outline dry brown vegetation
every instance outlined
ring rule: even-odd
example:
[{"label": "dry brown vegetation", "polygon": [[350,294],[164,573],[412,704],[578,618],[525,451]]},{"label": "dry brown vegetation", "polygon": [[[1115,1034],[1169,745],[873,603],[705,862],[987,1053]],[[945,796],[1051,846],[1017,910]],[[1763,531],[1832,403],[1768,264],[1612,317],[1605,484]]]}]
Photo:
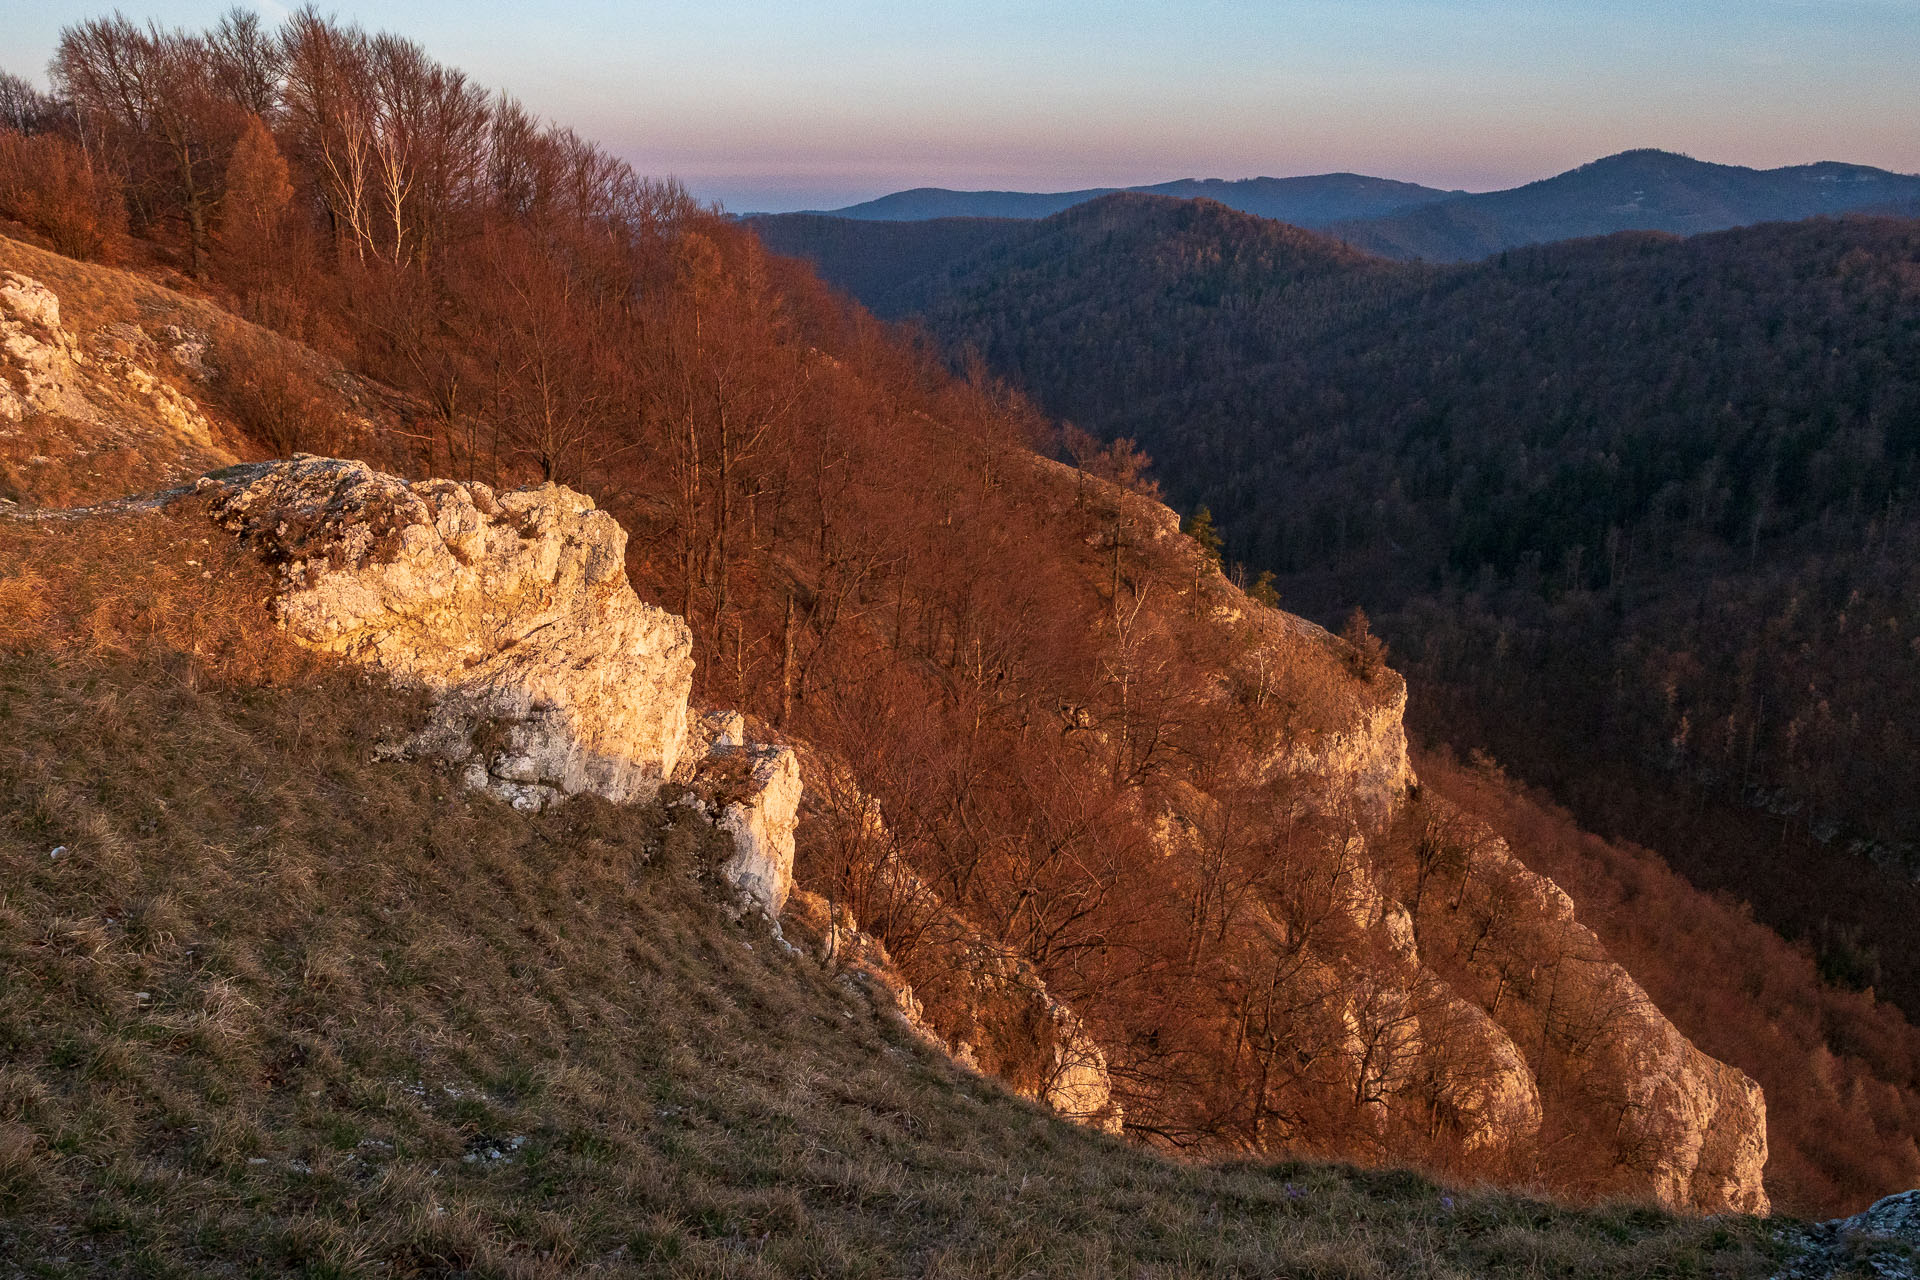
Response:
[{"label": "dry brown vegetation", "polygon": [[89,162],[80,146],[56,135],[26,136],[0,129],[0,215],[18,221],[43,236],[56,251],[81,260],[112,260],[124,244],[127,224],[119,184]]},{"label": "dry brown vegetation", "polygon": [[1423,783],[1498,830],[1531,867],[1554,878],[1580,903],[1581,915],[1680,1029],[1705,1051],[1748,1072],[1766,1088],[1769,1116],[1768,1187],[1780,1211],[1809,1213],[1856,1212],[1888,1189],[1920,1184],[1920,1034],[1885,1002],[1823,982],[1809,948],[1789,945],[1726,895],[1704,895],[1672,871],[1654,852],[1589,835],[1550,800],[1510,779],[1490,760],[1465,766],[1441,750],[1419,759]]},{"label": "dry brown vegetation", "polygon": [[[887,845],[991,940],[1024,954],[1105,1045],[1136,1135],[1199,1152],[1290,1150],[1560,1181],[1557,1166],[1476,1167],[1417,1092],[1445,1088],[1404,1063],[1408,1114],[1382,1129],[1372,1099],[1345,1080],[1335,992],[1305,986],[1303,953],[1350,946],[1328,903],[1349,869],[1330,851],[1357,817],[1314,817],[1293,788],[1238,783],[1248,758],[1340,730],[1398,690],[1398,679],[1335,639],[1222,625],[1224,611],[1250,609],[1191,539],[1150,536],[1136,450],[1087,458],[1112,484],[1036,461],[1051,431],[1030,407],[987,378],[954,379],[935,356],[845,307],[798,267],[767,256],[748,233],[474,87],[410,46],[304,15],[271,50],[271,84],[193,73],[178,118],[199,133],[191,174],[167,178],[165,128],[92,112],[117,140],[141,245],[274,334],[139,279],[0,243],[84,316],[135,318],[188,307],[225,373],[215,391],[251,450],[325,446],[400,471],[512,483],[546,477],[587,489],[632,532],[628,568],[641,594],[687,616],[696,636],[701,697],[748,710],[846,760],[887,817]],[[551,930],[598,893],[685,941],[603,865],[562,870],[563,818],[522,820],[434,794],[432,781],[382,783],[342,762],[326,793],[327,849],[429,875],[506,877],[514,894],[547,892],[501,869],[522,856],[581,898],[550,901]],[[561,948],[578,997],[549,977],[547,958],[500,959],[549,1002],[518,1063],[565,1055],[594,982],[661,968],[685,976],[697,1008],[719,1000],[692,956],[619,932],[601,949]],[[911,970],[918,925],[860,901],[874,851],[809,831],[802,875],[879,926]],[[670,1153],[719,1178],[735,1156],[773,1183],[738,1103]],[[533,910],[521,896],[468,904],[450,880],[418,899],[416,921],[444,912],[515,957],[523,944],[493,917]],[[392,389],[391,412],[347,433],[348,402],[332,363]],[[88,27],[74,55],[120,40],[223,63],[202,44],[105,24]],[[288,798],[289,818],[326,830],[292,782],[277,791],[245,764],[235,794]],[[1166,857],[1155,820],[1183,806],[1197,815],[1192,856]],[[259,733],[307,735],[308,701],[290,692],[258,721]],[[1038,1248],[1049,1266],[1102,1269],[1078,1244],[1118,1225],[1093,1215],[1089,1235]],[[405,998],[459,1001],[454,959],[442,956],[421,980],[452,985]],[[480,863],[432,861],[496,820]],[[326,981],[391,993],[390,978],[338,965]],[[1041,1228],[1001,1219],[979,1239],[1033,1240]],[[186,863],[194,875],[258,870],[253,862]],[[381,938],[379,921],[334,904],[328,910]],[[278,205],[273,155],[284,160],[292,197]],[[330,685],[328,697],[377,721],[372,709]],[[351,953],[389,963],[379,945],[346,940]],[[994,1269],[964,1245],[961,1268]],[[424,101],[413,131],[391,123]],[[1072,1152],[1114,1148],[1074,1135]]]},{"label": "dry brown vegetation", "polygon": [[1756,1224],[1677,1220],[1640,1208],[1571,1211],[1501,1194],[1447,1191],[1412,1175],[1293,1164],[1220,1168],[1176,1165],[1065,1123],[928,1053],[892,1017],[757,926],[730,925],[711,897],[712,830],[667,805],[627,811],[586,798],[532,817],[467,792],[432,767],[373,762],[374,747],[417,721],[419,702],[278,644],[261,604],[266,579],[188,508],[172,514],[0,521],[0,871],[0,1274],[644,1275],[713,1276],[1286,1275],[1291,1277],[1762,1275],[1777,1255]]}]

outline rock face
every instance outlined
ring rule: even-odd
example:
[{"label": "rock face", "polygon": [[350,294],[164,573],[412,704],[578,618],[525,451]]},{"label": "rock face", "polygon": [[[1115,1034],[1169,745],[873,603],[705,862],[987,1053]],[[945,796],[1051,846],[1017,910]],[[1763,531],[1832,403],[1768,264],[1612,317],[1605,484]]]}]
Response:
[{"label": "rock face", "polygon": [[804,889],[794,892],[787,914],[790,931],[812,940],[826,960],[885,995],[916,1035],[968,1068],[995,1077],[1018,1094],[1039,1101],[1067,1119],[1116,1135],[1123,1130],[1124,1113],[1113,1094],[1106,1056],[1076,1013],[1053,997],[1034,968],[1015,953],[986,939],[957,916],[943,910],[937,926],[917,946],[912,971],[923,976],[919,988],[880,940],[859,927],[848,910]]},{"label": "rock face", "polygon": [[706,711],[691,720],[686,757],[674,777],[698,787],[717,816],[718,824],[732,837],[735,853],[720,867],[723,877],[769,917],[778,920],[793,890],[793,868],[802,789],[799,758],[790,746],[750,742],[744,717],[733,711]]},{"label": "rock face", "polygon": [[1908,1191],[1883,1198],[1861,1213],[1848,1218],[1832,1220],[1788,1232],[1785,1241],[1801,1251],[1799,1256],[1774,1280],[1824,1280],[1828,1277],[1870,1275],[1885,1280],[1920,1280],[1920,1191]]},{"label": "rock face", "polygon": [[1766,1213],[1770,1205],[1762,1182],[1767,1153],[1765,1101],[1760,1087],[1745,1074],[1704,1054],[1672,1025],[1627,971],[1612,960],[1596,936],[1576,920],[1573,902],[1553,881],[1528,869],[1497,836],[1458,814],[1448,816],[1465,859],[1434,871],[1417,916],[1425,961],[1457,992],[1496,1020],[1536,1076],[1553,1069],[1560,1077],[1560,1106],[1577,1110],[1579,1122],[1563,1117],[1562,1127],[1595,1130],[1610,1148],[1617,1177],[1594,1188],[1599,1191],[1647,1190],[1669,1207],[1702,1212]]},{"label": "rock face", "polygon": [[625,532],[587,498],[557,485],[497,495],[485,486],[438,480],[411,483],[347,460],[306,457],[230,468],[199,481],[216,521],[253,542],[281,570],[283,589],[273,603],[277,619],[297,640],[431,690],[437,697],[431,720],[411,749],[465,764],[467,779],[523,808],[538,808],[561,796],[588,790],[616,801],[646,799],[671,775],[682,751],[693,668],[691,636],[683,621],[637,599],[624,575]]},{"label": "rock face", "polygon": [[[885,991],[918,1033],[966,1066],[996,1078],[1019,1094],[1044,1103],[1068,1119],[1116,1134],[1122,1130],[1124,1112],[1114,1093],[1106,1055],[1079,1015],[1052,993],[1036,968],[1017,951],[990,938],[954,909],[898,854],[877,803],[862,794],[846,766],[809,749],[803,753],[808,780],[806,791],[816,842],[858,847],[863,871],[857,903],[831,903],[817,893],[797,890],[788,916],[817,939],[835,963],[848,966]],[[898,963],[877,935],[891,927],[912,938]]]},{"label": "rock face", "polygon": [[215,450],[212,427],[193,400],[129,358],[84,355],[74,335],[64,326],[58,297],[40,281],[13,271],[0,274],[0,421],[17,422],[30,415],[43,414],[88,421],[126,419],[130,413],[148,427],[157,422],[162,435],[205,454]]},{"label": "rock face", "polygon": [[58,413],[77,417],[85,409],[76,387],[81,358],[73,339],[62,326],[58,298],[40,282],[12,271],[0,276],[0,368],[0,420],[19,421],[30,413]]},{"label": "rock face", "polygon": [[[1416,779],[1409,760],[1404,724],[1407,696],[1405,682],[1395,673],[1384,671],[1376,678],[1386,685],[1386,691],[1377,701],[1361,710],[1350,727],[1283,744],[1254,765],[1257,773],[1264,777],[1305,776],[1320,782],[1319,795],[1351,808],[1369,825],[1384,821]],[[1333,637],[1304,620],[1266,610],[1265,630],[1283,626],[1300,632],[1309,628],[1330,643]]]},{"label": "rock face", "polygon": [[724,751],[723,759],[737,756],[746,783],[739,798],[727,800],[719,823],[733,838],[736,853],[722,866],[722,874],[740,891],[759,903],[770,917],[778,918],[791,892],[795,831],[802,787],[798,762],[793,750],[782,745],[744,745]]}]

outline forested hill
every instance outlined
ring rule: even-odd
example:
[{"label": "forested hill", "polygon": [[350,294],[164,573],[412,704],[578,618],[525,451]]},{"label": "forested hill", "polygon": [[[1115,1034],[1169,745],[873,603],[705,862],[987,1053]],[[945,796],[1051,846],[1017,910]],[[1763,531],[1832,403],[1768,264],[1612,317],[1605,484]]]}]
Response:
[{"label": "forested hill", "polygon": [[[749,218],[748,224],[770,250],[810,261],[821,276],[886,319],[924,313],[985,281],[1036,289],[1027,314],[1059,324],[1058,311],[1084,302],[1098,307],[1138,294],[1132,286],[1152,279],[1202,310],[1243,285],[1265,291],[1301,272],[1317,276],[1361,266],[1368,256],[1301,228],[1235,210],[1217,201],[1123,192],[1104,195],[1042,220],[963,218],[894,222],[860,221],[810,213]],[[1098,294],[1081,296],[1097,277]]]},{"label": "forested hill", "polygon": [[1235,557],[1278,572],[1289,606],[1330,617],[1358,602],[1377,613],[1452,741],[1492,748],[1515,768],[1559,788],[1588,822],[1656,844],[1704,883],[1734,890],[1788,933],[1813,939],[1833,970],[1920,1009],[1920,962],[1907,938],[1920,811],[1909,783],[1920,763],[1910,726],[1920,714],[1920,508],[1920,223],[1890,218],[1819,219],[1681,239],[1646,233],[1511,251],[1474,266],[1433,267],[1369,259],[1335,241],[1207,206],[1122,197],[1085,205],[948,266],[926,323],[956,349],[973,348],[1060,414],[1104,436],[1137,438],[1177,504],[1210,504]]},{"label": "forested hill", "polygon": [[758,216],[745,220],[763,243],[775,253],[811,260],[822,278],[857,298],[878,316],[895,319],[927,309],[946,289],[951,268],[975,254],[1030,232],[1035,223],[1001,218],[973,217],[902,221],[859,221],[827,215],[801,213]]},{"label": "forested hill", "polygon": [[1388,257],[1462,262],[1523,245],[1638,230],[1693,234],[1753,224],[1888,207],[1920,198],[1920,177],[1863,166],[1828,162],[1764,170],[1705,162],[1658,150],[1634,150],[1607,157],[1551,178],[1508,190],[1468,196],[1363,221],[1345,221],[1328,229],[1356,246]]}]

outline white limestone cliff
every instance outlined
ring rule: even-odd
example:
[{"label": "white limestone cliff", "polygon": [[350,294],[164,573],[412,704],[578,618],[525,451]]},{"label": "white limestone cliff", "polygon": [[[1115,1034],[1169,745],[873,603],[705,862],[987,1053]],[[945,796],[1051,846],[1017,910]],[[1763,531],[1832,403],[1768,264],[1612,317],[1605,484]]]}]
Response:
[{"label": "white limestone cliff", "polygon": [[291,461],[235,466],[198,482],[215,520],[250,541],[278,567],[283,586],[272,605],[280,624],[305,645],[379,669],[403,683],[426,687],[436,696],[430,721],[411,749],[464,764],[468,780],[524,808],[538,808],[561,796],[586,791],[617,801],[647,799],[672,772],[684,741],[693,666],[691,637],[683,621],[637,599],[624,575],[625,531],[584,496],[554,485],[497,495],[484,485],[435,480],[412,483],[346,460],[300,456]]},{"label": "white limestone cliff", "polygon": [[752,741],[743,715],[733,711],[704,711],[693,716],[689,725],[689,749],[674,778],[696,786],[734,844],[734,854],[720,867],[723,877],[771,918],[778,919],[792,893],[796,835],[803,791],[799,757],[789,745]]}]

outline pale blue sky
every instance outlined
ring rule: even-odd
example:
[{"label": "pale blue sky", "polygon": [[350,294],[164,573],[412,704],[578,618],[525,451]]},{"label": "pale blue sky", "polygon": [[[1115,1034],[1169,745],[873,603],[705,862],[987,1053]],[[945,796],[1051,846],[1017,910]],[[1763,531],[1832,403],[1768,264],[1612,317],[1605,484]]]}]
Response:
[{"label": "pale blue sky", "polygon": [[[1514,184],[1629,147],[1657,146],[1720,161],[1768,166],[1834,158],[1920,172],[1920,0],[1590,0],[1550,4],[1499,0],[1229,0],[916,3],[911,0],[581,0],[577,3],[342,3],[322,9],[417,39],[431,52],[607,145],[648,173],[677,175],[698,193],[740,210],[833,206],[911,185],[1037,189],[1351,170],[1474,190]],[[0,66],[40,79],[61,25],[107,7],[63,0],[5,0],[0,7]],[[131,16],[196,27],[210,23],[232,0],[156,0],[121,5]]]}]

